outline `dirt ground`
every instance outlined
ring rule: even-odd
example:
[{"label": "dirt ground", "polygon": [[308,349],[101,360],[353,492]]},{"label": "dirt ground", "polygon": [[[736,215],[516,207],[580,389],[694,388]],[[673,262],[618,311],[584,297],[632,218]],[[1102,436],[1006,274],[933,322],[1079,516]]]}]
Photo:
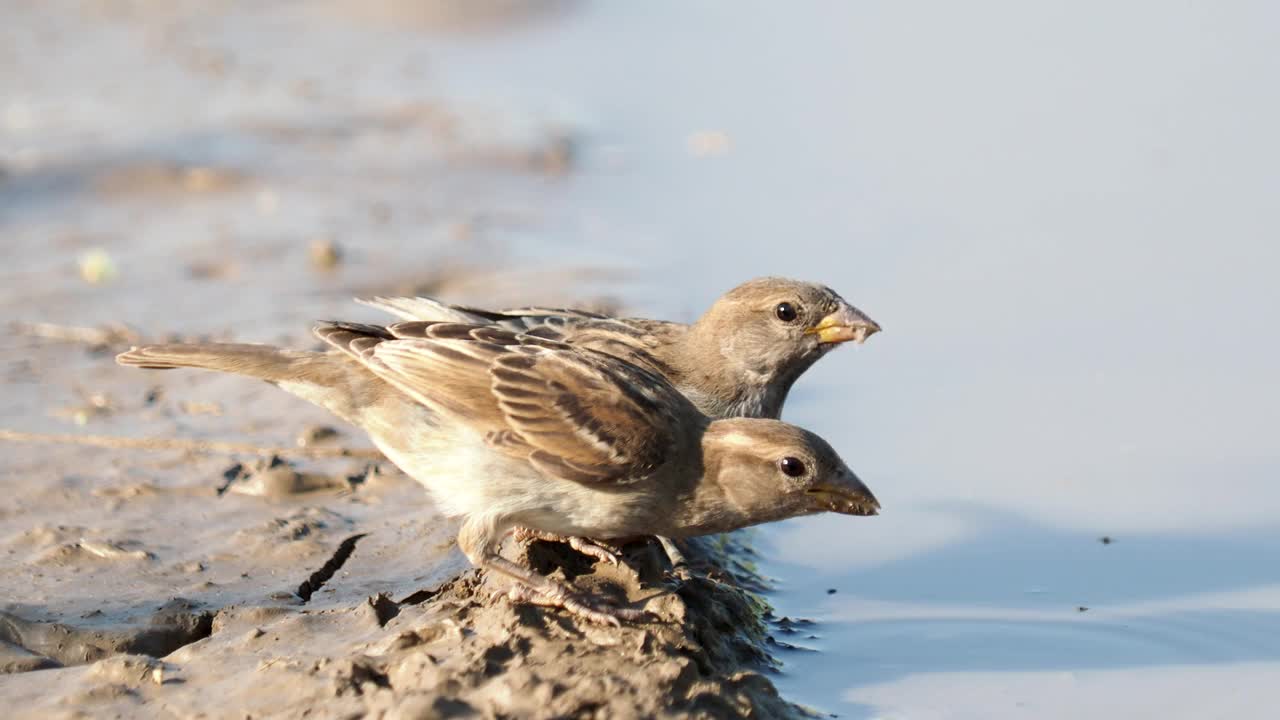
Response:
[{"label": "dirt ground", "polygon": [[704,562],[689,579],[672,578],[652,546],[632,546],[627,569],[599,566],[562,546],[536,543],[525,558],[536,567],[653,613],[653,622],[610,629],[582,623],[560,612],[514,605],[505,598],[501,581],[479,576],[453,548],[452,525],[436,514],[417,485],[385,464],[367,467],[344,460],[305,463],[306,472],[282,461],[251,461],[249,467],[214,456],[22,447],[10,481],[3,528],[5,564],[0,636],[4,640],[0,694],[19,717],[264,717],[594,716],[599,717],[790,715],[796,710],[778,698],[766,675],[764,605],[722,568],[732,557],[712,547],[693,548]]},{"label": "dirt ground", "polygon": [[[616,270],[577,263],[523,239],[549,232],[538,203],[574,172],[574,130],[509,108],[502,123],[450,105],[410,82],[379,96],[357,78],[315,71],[327,34],[405,21],[406,4],[326,3],[304,13],[312,33],[296,39],[294,54],[266,54],[271,31],[289,37],[296,5],[52,1],[12,8],[0,36],[0,79],[8,89],[0,170],[0,225],[5,249],[0,288],[8,339],[0,348],[0,458],[0,697],[8,717],[516,717],[789,716],[801,711],[778,697],[767,676],[767,606],[749,589],[756,580],[740,561],[750,550],[708,543],[690,549],[699,566],[689,579],[672,578],[647,544],[628,549],[634,571],[594,565],[570,549],[539,543],[527,551],[536,566],[653,612],[653,622],[612,629],[583,624],[560,612],[512,605],[499,582],[475,573],[454,546],[454,526],[436,513],[422,489],[387,462],[362,456],[319,457],[345,447],[367,455],[371,447],[358,432],[263,383],[194,372],[150,373],[116,367],[112,354],[142,340],[208,338],[314,346],[308,330],[315,318],[376,320],[376,313],[349,302],[353,295],[423,293],[476,304],[553,303],[615,308],[627,291]],[[468,33],[565,11],[566,3],[488,3],[483,13],[457,15],[456,3],[424,3],[411,17],[432,29]],[[149,449],[40,443],[14,432],[241,443],[266,449]],[[377,61],[380,51],[412,78],[419,49],[352,34]]]}]

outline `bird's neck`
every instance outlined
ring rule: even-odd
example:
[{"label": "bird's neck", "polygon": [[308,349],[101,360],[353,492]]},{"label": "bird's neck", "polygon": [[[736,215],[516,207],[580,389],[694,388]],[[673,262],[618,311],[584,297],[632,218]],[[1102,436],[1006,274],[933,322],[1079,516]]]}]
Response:
[{"label": "bird's neck", "polygon": [[755,358],[739,358],[730,353],[716,333],[695,323],[678,343],[673,344],[669,361],[673,373],[672,382],[704,413],[713,418],[741,417],[778,418],[794,378],[779,378]]},{"label": "bird's neck", "polygon": [[666,534],[675,537],[693,537],[732,531],[752,524],[746,513],[735,505],[723,486],[715,480],[710,470],[704,480],[690,487],[672,506],[673,512]]},{"label": "bird's neck", "polygon": [[774,493],[772,487],[764,489],[752,485],[744,468],[726,464],[734,453],[726,452],[727,446],[743,442],[735,431],[736,424],[759,421],[737,418],[712,422],[703,434],[698,452],[697,472],[690,476],[690,482],[681,484],[671,508],[670,526],[664,533],[670,536],[686,537],[728,532],[761,523],[790,517],[796,514],[785,501]]}]

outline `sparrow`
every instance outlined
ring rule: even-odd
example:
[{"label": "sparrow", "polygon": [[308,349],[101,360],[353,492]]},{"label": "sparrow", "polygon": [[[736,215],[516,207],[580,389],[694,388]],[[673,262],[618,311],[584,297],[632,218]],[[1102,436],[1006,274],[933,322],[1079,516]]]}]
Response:
[{"label": "sparrow", "polygon": [[445,321],[494,326],[612,354],[661,375],[710,417],[779,418],[788,393],[801,374],[830,351],[847,342],[862,343],[882,327],[827,286],[774,276],[750,280],[726,292],[693,324],[638,318],[618,318],[576,309],[527,308],[493,311],[444,303],[433,298],[412,297],[357,299],[361,303],[387,312],[405,321]]},{"label": "sparrow", "polygon": [[[850,341],[861,344],[882,327],[827,286],[785,278],[765,277],[747,281],[724,294],[693,325],[640,318],[618,318],[576,309],[527,308],[493,311],[446,303],[427,297],[380,297],[356,300],[407,321],[446,321],[493,326],[608,353],[662,376],[709,417],[779,418],[789,390],[803,372],[837,346]],[[519,528],[517,538],[567,541],[573,548],[592,556],[618,565],[617,550],[581,537],[559,538]],[[684,557],[669,537],[656,536],[674,568],[684,565]]]},{"label": "sparrow", "polygon": [[711,419],[659,374],[593,349],[491,325],[417,321],[381,326],[336,322],[320,322],[313,331],[330,349],[318,352],[245,344],[171,344],[136,347],[116,357],[121,365],[156,369],[199,368],[257,377],[326,409],[362,428],[389,459],[426,488],[446,515],[462,518],[457,545],[473,564],[511,578],[513,599],[559,607],[592,621],[611,624],[645,616],[642,611],[605,605],[498,554],[501,538],[516,525],[562,536],[619,539],[655,533],[678,538],[725,532],[755,524],[826,511],[855,515],[877,515],[880,503],[830,446],[815,434],[775,419]]}]

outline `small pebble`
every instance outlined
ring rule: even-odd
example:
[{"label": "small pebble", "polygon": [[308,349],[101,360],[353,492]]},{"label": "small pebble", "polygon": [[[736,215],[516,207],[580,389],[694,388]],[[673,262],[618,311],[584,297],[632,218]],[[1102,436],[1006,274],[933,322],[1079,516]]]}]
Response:
[{"label": "small pebble", "polygon": [[332,240],[328,238],[317,238],[310,243],[309,250],[309,256],[312,267],[320,271],[332,271],[339,265],[342,259],[342,252],[338,245]]},{"label": "small pebble", "polygon": [[216,168],[198,166],[184,169],[181,173],[181,183],[185,191],[196,193],[210,192],[229,189],[240,183],[240,178],[234,173]]},{"label": "small pebble", "polygon": [[90,250],[80,256],[78,264],[81,277],[86,282],[93,284],[100,284],[114,279],[117,274],[116,266],[110,255],[104,250],[99,248]]},{"label": "small pebble", "polygon": [[339,436],[339,431],[331,426],[323,425],[313,425],[305,428],[300,432],[296,439],[296,444],[300,447],[310,447],[322,442],[335,439]]}]

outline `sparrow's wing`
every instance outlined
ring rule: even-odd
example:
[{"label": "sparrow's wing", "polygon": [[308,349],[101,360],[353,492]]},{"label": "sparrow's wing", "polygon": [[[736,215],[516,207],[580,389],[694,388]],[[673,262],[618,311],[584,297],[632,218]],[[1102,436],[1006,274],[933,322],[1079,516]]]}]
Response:
[{"label": "sparrow's wing", "polygon": [[450,322],[480,325],[491,324],[517,332],[523,332],[555,318],[598,319],[608,319],[605,315],[588,311],[573,309],[533,307],[494,311],[459,305],[451,305],[429,297],[376,297],[371,299],[356,298],[356,302],[387,312],[407,321]]},{"label": "sparrow's wing", "polygon": [[687,423],[682,420],[699,415],[690,403],[663,380],[645,370],[599,353],[573,347],[518,346],[497,358],[491,368],[492,390],[512,432],[532,449],[528,459],[545,474],[585,484],[622,483],[644,478],[661,466],[676,449],[679,433]]},{"label": "sparrow's wing", "polygon": [[634,481],[646,477],[665,462],[690,418],[700,417],[691,404],[671,386],[648,371],[600,353],[491,326],[416,322],[381,327],[342,323],[322,323],[315,331],[322,339],[361,362],[374,373],[434,411],[465,423],[486,437],[495,450],[524,457],[547,476],[593,485]]},{"label": "sparrow's wing", "polygon": [[[597,351],[616,357],[663,377],[670,377],[672,373],[667,351],[687,329],[687,325],[647,319],[623,319],[588,315],[579,311],[532,309],[494,313],[466,308],[476,319],[456,321],[490,326],[529,336]],[[412,334],[441,321],[419,321],[395,324],[399,333]],[[443,306],[458,314],[464,310],[453,306]],[[421,297],[406,300],[435,302]]]},{"label": "sparrow's wing", "polygon": [[[413,323],[410,332],[395,332],[402,324],[385,327],[341,322],[325,322],[317,325],[313,331],[321,339],[350,356],[385,381],[436,413],[465,424],[484,434],[505,429],[505,421],[490,390],[489,366],[505,347],[521,344],[514,334],[492,326],[451,323]],[[548,342],[530,337],[528,343]]]},{"label": "sparrow's wing", "polygon": [[371,299],[356,299],[359,303],[382,310],[408,321],[447,322],[497,326],[518,333],[527,333],[607,353],[665,375],[670,370],[663,362],[662,348],[671,346],[689,327],[683,324],[640,318],[616,318],[598,313],[576,309],[533,307],[507,309],[495,311],[459,305],[451,305],[429,297],[376,297]]}]

